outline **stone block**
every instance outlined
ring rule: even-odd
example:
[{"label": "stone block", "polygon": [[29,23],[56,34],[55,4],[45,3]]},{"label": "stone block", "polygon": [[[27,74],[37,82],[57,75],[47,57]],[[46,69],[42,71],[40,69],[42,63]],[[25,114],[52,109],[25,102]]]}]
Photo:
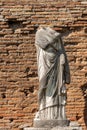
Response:
[{"label": "stone block", "polygon": [[52,128],[56,126],[69,126],[69,122],[71,121],[68,120],[34,120],[34,127],[41,128],[41,127],[44,128],[42,127],[47,128],[51,127]]},{"label": "stone block", "polygon": [[50,128],[35,128],[31,127],[29,128],[25,128],[22,130],[50,130]]},{"label": "stone block", "polygon": [[68,127],[60,127],[48,128],[32,128],[34,127],[27,128],[22,129],[24,130],[82,130],[82,128],[80,127],[73,127],[75,126],[71,127],[70,126]]},{"label": "stone block", "polygon": [[70,126],[68,127],[55,127],[50,130],[82,130],[82,128],[80,127],[73,127],[75,126],[71,127]]},{"label": "stone block", "polygon": [[[51,121],[49,125],[48,124],[46,128],[46,124],[44,124],[41,128],[41,124],[37,125],[40,127],[31,127],[29,128],[27,127],[22,130],[82,130],[82,127],[79,126],[78,122],[75,121],[71,122],[70,122],[69,126],[62,126],[56,125],[56,122],[54,127]],[[58,121],[58,120],[57,119],[57,121]],[[39,123],[40,123],[40,122],[39,121]],[[46,123],[46,122],[45,121],[45,123]],[[53,121],[53,123],[54,123],[54,122]],[[53,127],[52,128],[52,126],[53,126]]]}]

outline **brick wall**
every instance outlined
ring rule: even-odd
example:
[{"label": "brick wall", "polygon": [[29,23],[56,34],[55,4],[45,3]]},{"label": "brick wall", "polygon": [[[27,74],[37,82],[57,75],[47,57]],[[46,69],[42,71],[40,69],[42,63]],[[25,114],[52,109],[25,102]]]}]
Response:
[{"label": "brick wall", "polygon": [[18,130],[25,126],[32,126],[35,113],[38,109],[37,96],[39,83],[38,82],[37,72],[36,53],[36,49],[34,44],[35,40],[35,34],[37,26],[42,24],[47,25],[54,25],[54,29],[61,33],[63,37],[65,47],[69,62],[71,74],[71,84],[67,86],[67,94],[68,96],[66,109],[68,118],[73,121],[77,121],[83,128],[83,130],[86,130],[87,122],[87,1],[85,0],[28,0],[0,0],[0,130]]}]

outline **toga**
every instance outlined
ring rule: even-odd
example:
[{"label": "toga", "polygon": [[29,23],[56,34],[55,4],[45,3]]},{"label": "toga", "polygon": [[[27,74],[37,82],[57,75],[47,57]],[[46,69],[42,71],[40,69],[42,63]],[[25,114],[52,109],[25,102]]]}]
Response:
[{"label": "toga", "polygon": [[[39,100],[39,108],[40,112],[44,113],[50,110],[50,112],[54,113],[51,118],[55,119],[59,117],[58,116],[56,113],[58,113],[59,109],[59,106],[64,105],[65,105],[66,100],[64,99],[66,98],[62,98],[63,93],[67,94],[66,93],[65,87],[65,83],[70,83],[70,74],[69,67],[66,55],[63,44],[60,33],[59,33],[55,31],[49,27],[42,27],[36,32],[35,43],[37,50],[37,55],[38,73],[40,87],[39,85],[39,92],[38,96]],[[53,112],[54,111],[56,112]]]}]

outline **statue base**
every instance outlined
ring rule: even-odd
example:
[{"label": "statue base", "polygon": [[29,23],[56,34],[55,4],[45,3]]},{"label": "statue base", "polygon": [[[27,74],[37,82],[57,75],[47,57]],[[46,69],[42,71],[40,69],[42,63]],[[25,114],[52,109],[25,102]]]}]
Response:
[{"label": "statue base", "polygon": [[34,127],[39,128],[43,127],[41,128],[45,127],[43,128],[50,128],[48,127],[52,128],[56,126],[69,126],[70,121],[68,120],[60,120],[54,119],[56,120],[34,120]]},{"label": "statue base", "polygon": [[80,127],[55,127],[51,129],[52,128],[35,128],[31,127],[29,128],[25,128],[22,130],[82,130],[82,128]]},{"label": "statue base", "polygon": [[[57,121],[54,121],[55,123],[52,123],[51,121],[48,121],[50,122],[49,125],[46,126],[46,124],[48,124],[48,123],[44,124],[42,127],[40,127],[41,126],[41,124],[39,124],[40,123],[40,121],[38,122],[39,127],[29,127],[29,128],[27,127],[22,130],[82,130],[82,129],[77,122],[70,122],[69,126],[58,126],[58,125],[56,125],[56,124],[59,124],[59,122],[57,123],[58,120]],[[37,122],[35,122],[36,124],[33,125],[37,125]],[[46,122],[44,121],[44,123]],[[51,125],[50,123],[52,123]],[[55,126],[54,125],[55,124]],[[60,122],[61,123],[61,122]],[[68,123],[68,122],[67,122]],[[62,125],[62,124],[61,125]],[[64,125],[64,124],[63,125]]]}]

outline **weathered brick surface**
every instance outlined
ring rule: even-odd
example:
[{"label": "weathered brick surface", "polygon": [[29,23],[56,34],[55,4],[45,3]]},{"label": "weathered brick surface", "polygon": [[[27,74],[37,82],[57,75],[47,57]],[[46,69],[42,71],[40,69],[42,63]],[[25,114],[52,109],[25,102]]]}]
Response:
[{"label": "weathered brick surface", "polygon": [[67,108],[67,115],[70,120],[77,120],[84,130],[86,130],[87,122],[87,0],[64,0],[66,1],[58,0],[18,0],[20,1],[14,0],[0,0],[0,130],[20,130],[24,126],[32,126],[34,115],[37,110],[38,110],[37,97],[39,83],[38,82],[37,71],[36,54],[36,50],[34,45],[35,39],[36,26],[42,24],[46,25],[50,25],[48,24],[54,25],[54,29],[58,31],[63,35],[64,43],[68,58],[70,67],[71,75],[71,84],[67,86],[67,94],[68,96],[66,110]]}]

